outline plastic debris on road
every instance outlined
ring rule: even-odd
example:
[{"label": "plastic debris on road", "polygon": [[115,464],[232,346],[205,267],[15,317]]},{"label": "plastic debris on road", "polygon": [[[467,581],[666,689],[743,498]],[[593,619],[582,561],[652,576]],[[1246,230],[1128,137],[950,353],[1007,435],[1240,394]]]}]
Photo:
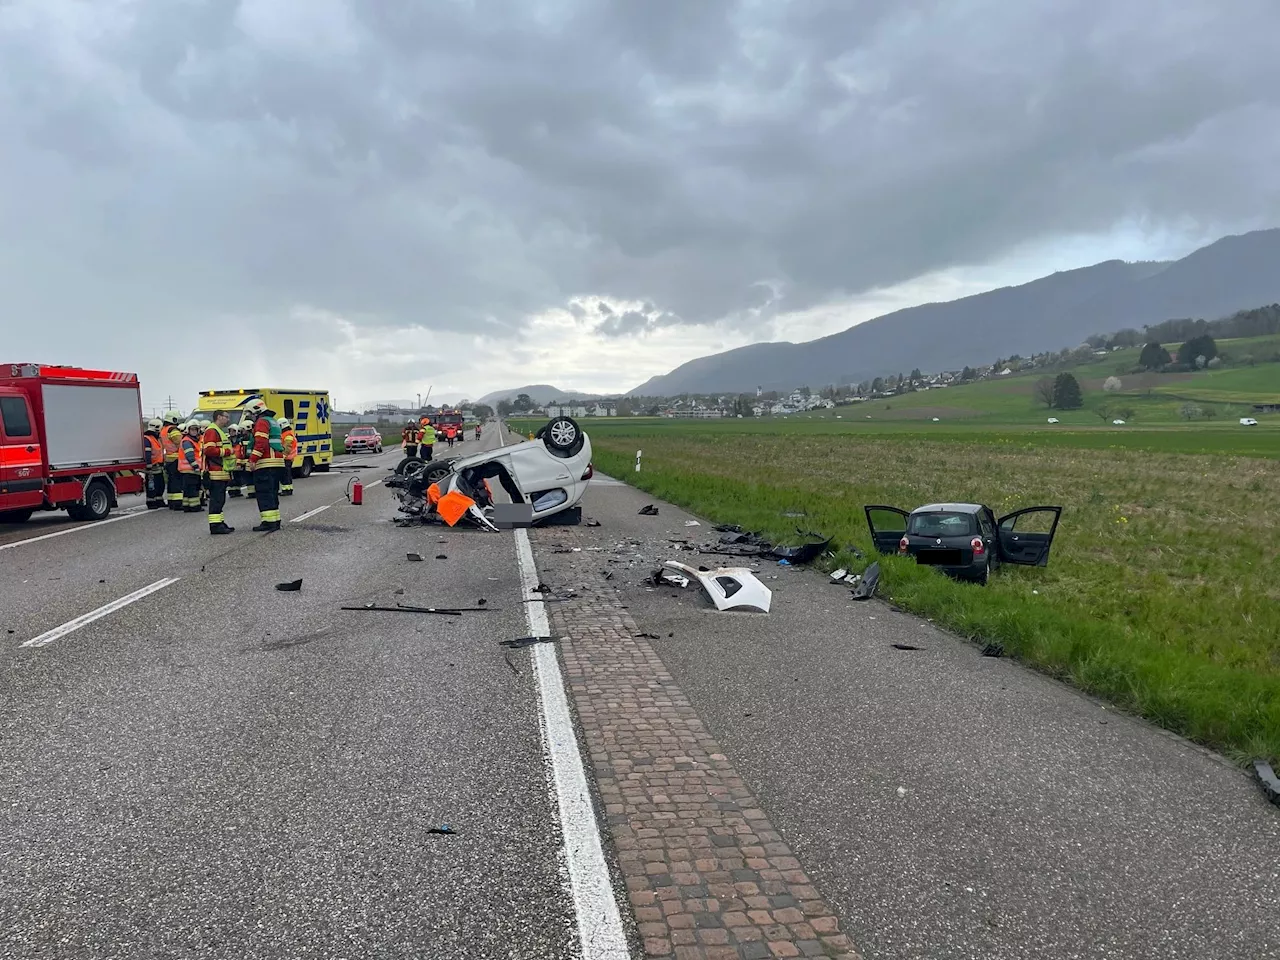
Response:
[{"label": "plastic debris on road", "polygon": [[751,571],[744,568],[723,568],[707,571],[698,570],[674,560],[664,561],[664,568],[676,571],[701,584],[717,610],[742,609],[769,613],[772,593]]},{"label": "plastic debris on road", "polygon": [[302,579],[289,582],[276,584],[275,589],[282,592],[296,592],[301,590],[302,583]]}]

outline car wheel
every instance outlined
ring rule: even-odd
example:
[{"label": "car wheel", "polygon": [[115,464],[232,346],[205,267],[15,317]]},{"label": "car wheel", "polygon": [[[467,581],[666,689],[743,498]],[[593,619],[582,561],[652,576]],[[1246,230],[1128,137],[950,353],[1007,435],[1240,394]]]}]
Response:
[{"label": "car wheel", "polygon": [[575,451],[581,449],[583,435],[580,427],[575,420],[569,417],[557,417],[550,421],[539,433],[545,445],[551,450],[561,454],[573,455]]},{"label": "car wheel", "polygon": [[409,467],[426,463],[421,458],[415,457],[406,457],[394,468],[394,473],[398,475],[408,475]]},{"label": "car wheel", "polygon": [[976,580],[979,585],[987,586],[992,570],[992,563],[990,554],[988,554],[982,571]]},{"label": "car wheel", "polygon": [[439,483],[452,474],[452,465],[447,462],[433,462],[425,465],[425,469],[422,471],[421,478],[428,486],[435,483]]}]

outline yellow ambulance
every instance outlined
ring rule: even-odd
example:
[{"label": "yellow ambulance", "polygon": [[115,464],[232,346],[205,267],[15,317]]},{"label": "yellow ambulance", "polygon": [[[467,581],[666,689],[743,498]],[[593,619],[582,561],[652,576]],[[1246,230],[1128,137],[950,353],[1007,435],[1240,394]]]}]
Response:
[{"label": "yellow ambulance", "polygon": [[296,477],[308,477],[312,471],[329,472],[332,459],[332,431],[328,391],[273,388],[246,388],[246,389],[201,391],[195,413],[211,420],[213,411],[223,409],[229,412],[233,423],[240,421],[242,407],[251,398],[260,397],[277,416],[287,418],[292,424],[298,443],[298,453],[293,463]]}]

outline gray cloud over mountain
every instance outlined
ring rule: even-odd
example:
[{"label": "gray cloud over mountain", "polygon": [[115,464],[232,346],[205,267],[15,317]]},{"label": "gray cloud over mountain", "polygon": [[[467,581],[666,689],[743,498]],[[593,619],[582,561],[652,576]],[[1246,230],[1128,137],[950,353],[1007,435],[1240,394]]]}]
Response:
[{"label": "gray cloud over mountain", "polygon": [[1041,0],[791,0],[614,0],[607,2],[343,0],[7,0],[0,10],[0,270],[11,313],[35,315],[87,337],[104,320],[151,335],[170,327],[203,330],[220,317],[273,315],[302,303],[362,325],[518,336],[527,315],[591,295],[640,306],[579,319],[606,339],[731,318],[738,327],[953,265],[986,262],[1019,244],[1069,233],[1103,231],[1124,219],[1226,232],[1280,221],[1280,6],[1273,1]]}]

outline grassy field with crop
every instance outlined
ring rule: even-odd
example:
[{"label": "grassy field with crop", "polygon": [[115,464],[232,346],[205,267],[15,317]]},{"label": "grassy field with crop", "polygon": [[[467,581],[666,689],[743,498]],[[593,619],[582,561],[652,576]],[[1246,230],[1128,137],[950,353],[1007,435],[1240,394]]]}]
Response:
[{"label": "grassy field with crop", "polygon": [[[966,636],[1002,642],[1011,655],[1240,761],[1259,756],[1280,761],[1280,463],[1280,431],[1275,424],[1249,428],[1219,423],[1134,429],[1094,427],[1059,430],[1048,426],[853,422],[795,418],[754,421],[587,420],[597,468],[717,522],[734,522],[778,537],[793,532],[797,521],[782,514],[804,510],[803,526],[830,534],[873,557],[862,505],[875,502],[909,508],[938,499],[986,502],[999,514],[1035,504],[1065,507],[1047,569],[1004,568],[986,588],[957,583],[908,561],[885,557],[883,593],[904,607]],[[864,565],[845,553],[837,562],[858,570]],[[644,449],[642,473],[633,473],[636,449]]]}]

